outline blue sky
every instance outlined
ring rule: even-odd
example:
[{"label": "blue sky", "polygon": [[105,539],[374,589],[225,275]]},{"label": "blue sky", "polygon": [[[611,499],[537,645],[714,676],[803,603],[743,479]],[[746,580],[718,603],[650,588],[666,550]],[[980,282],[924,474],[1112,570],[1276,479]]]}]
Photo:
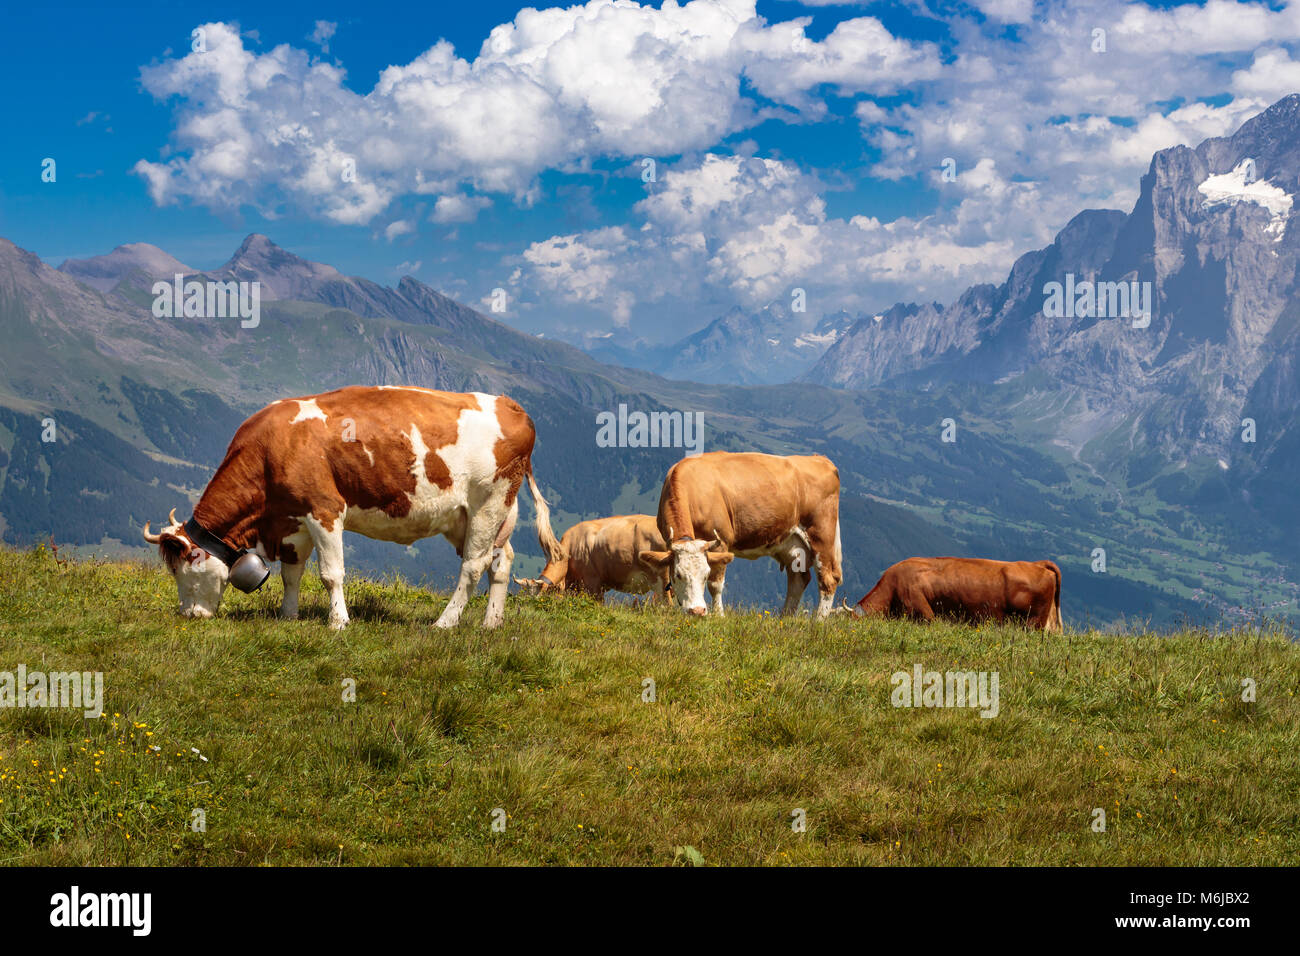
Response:
[{"label": "blue sky", "polygon": [[[691,331],[735,305],[751,310],[807,289],[810,314],[884,309],[898,299],[949,299],[970,282],[1001,279],[1016,255],[1043,244],[1076,212],[1090,205],[1129,209],[1153,150],[1225,133],[1300,84],[1300,5],[1212,2],[1185,5],[1011,0],[814,5],[746,0],[700,0],[688,5],[555,5],[538,14],[491,0],[470,5],[264,4],[13,7],[0,50],[8,141],[0,157],[0,235],[56,264],[136,241],[153,242],[197,269],[219,266],[249,232],[261,232],[298,254],[392,285],[405,272],[481,308],[495,286],[510,291],[506,320],[531,331],[571,338],[604,333],[661,340]],[[45,156],[57,161],[57,182],[40,181]],[[205,51],[190,50],[195,27],[205,30]],[[357,173],[345,186],[338,171],[351,160]],[[642,181],[645,159],[654,159],[655,181]],[[947,158],[957,177],[941,176]]]}]

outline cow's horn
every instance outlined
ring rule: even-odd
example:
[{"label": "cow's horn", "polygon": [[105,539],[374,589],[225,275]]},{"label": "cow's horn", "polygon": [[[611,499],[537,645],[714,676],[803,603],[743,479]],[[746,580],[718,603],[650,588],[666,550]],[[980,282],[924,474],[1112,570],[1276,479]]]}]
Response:
[{"label": "cow's horn", "polygon": [[175,508],[172,508],[169,514],[169,524],[174,525],[179,523],[175,516]]},{"label": "cow's horn", "polygon": [[158,544],[161,539],[161,534],[150,534],[150,522],[146,522],[142,530],[144,540],[151,544]]}]

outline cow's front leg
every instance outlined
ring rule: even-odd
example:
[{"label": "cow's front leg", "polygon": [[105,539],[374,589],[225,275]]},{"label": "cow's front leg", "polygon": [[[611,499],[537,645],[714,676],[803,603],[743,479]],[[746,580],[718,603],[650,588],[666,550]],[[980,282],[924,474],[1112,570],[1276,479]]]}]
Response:
[{"label": "cow's front leg", "polygon": [[[285,539],[281,546],[281,574],[284,592],[279,616],[283,619],[291,620],[298,618],[300,587],[300,583],[313,547],[312,539],[307,532],[303,531]],[[292,555],[293,560],[288,560],[286,555]]]},{"label": "cow's front leg", "polygon": [[332,527],[328,528],[314,518],[305,519],[319,558],[321,580],[329,595],[330,604],[329,617],[329,626],[334,629],[343,629],[349,621],[343,589],[344,571],[343,518],[341,514],[334,519]]},{"label": "cow's front leg", "polygon": [[720,565],[711,572],[707,584],[712,599],[713,613],[719,617],[724,616],[723,593],[725,589],[725,565]]},{"label": "cow's front leg", "polygon": [[909,609],[910,616],[917,620],[924,622],[931,622],[935,620],[936,615],[927,598],[923,593],[914,588],[904,594],[903,599],[904,606]]},{"label": "cow's front leg", "polygon": [[301,580],[306,568],[305,560],[298,563],[281,562],[281,574],[284,592],[279,613],[280,618],[287,620],[293,620],[298,617],[300,588]]}]

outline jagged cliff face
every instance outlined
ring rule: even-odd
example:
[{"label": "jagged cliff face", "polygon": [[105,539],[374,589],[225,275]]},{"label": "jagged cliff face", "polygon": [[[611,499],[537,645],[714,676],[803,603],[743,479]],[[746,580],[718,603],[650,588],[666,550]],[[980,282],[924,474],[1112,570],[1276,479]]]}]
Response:
[{"label": "jagged cliff face", "polygon": [[[974,286],[948,308],[900,306],[857,325],[806,375],[807,380],[845,387],[934,387],[954,381],[1004,382],[1033,371],[1080,395],[1091,426],[1074,429],[1062,423],[1062,440],[1078,445],[1102,435],[1108,427],[1137,426],[1130,442],[1157,447],[1176,461],[1209,454],[1230,462],[1240,454],[1241,418],[1269,419],[1275,426],[1268,436],[1276,442],[1300,397],[1297,351],[1297,266],[1300,226],[1290,222],[1300,184],[1300,96],[1289,96],[1250,121],[1232,136],[1162,151],[1154,157],[1132,213],[1088,210],[1072,219],[1049,247],[1021,256],[1002,286]],[[1118,287],[1149,303],[1150,321],[1122,313]],[[1051,282],[1061,286],[1054,302]]]}]

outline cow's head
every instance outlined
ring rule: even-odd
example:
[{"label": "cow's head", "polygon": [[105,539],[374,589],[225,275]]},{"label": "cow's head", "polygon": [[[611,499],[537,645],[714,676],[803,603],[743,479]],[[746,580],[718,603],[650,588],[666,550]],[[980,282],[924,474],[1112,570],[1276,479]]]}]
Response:
[{"label": "cow's head", "polygon": [[554,583],[544,572],[539,578],[527,579],[513,578],[514,582],[519,588],[521,593],[531,595],[559,592],[564,590],[563,580],[558,584]]},{"label": "cow's head", "polygon": [[212,618],[218,610],[228,579],[229,569],[220,559],[194,544],[184,530],[183,523],[177,521],[174,508],[169,515],[169,524],[156,534],[150,533],[148,522],[143,529],[143,536],[148,543],[157,545],[162,560],[175,579],[178,589],[180,611],[185,617],[200,618]]},{"label": "cow's head", "polygon": [[645,566],[655,572],[668,567],[672,599],[686,612],[698,616],[707,614],[705,595],[706,582],[715,569],[732,561],[734,557],[715,534],[715,541],[685,538],[671,543],[669,551],[640,551],[637,559]]}]

